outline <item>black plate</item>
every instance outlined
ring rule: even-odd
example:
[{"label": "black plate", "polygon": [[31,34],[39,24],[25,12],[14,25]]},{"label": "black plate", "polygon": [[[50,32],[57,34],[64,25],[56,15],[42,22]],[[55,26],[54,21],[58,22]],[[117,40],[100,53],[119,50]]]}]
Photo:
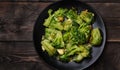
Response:
[{"label": "black plate", "polygon": [[[104,24],[102,19],[98,13],[99,12],[96,12],[93,8],[88,5],[84,3],[79,1],[66,0],[64,1],[57,2],[55,3],[50,5],[42,12],[41,13],[38,18],[35,25],[33,34],[33,38],[36,50],[40,56],[41,57],[42,57],[45,62],[58,69],[63,70],[81,70],[86,68],[93,64],[100,56],[103,51],[105,45],[106,39],[106,32]],[[76,8],[78,11],[79,13],[82,10],[88,9],[88,11],[90,11],[94,13],[95,15],[95,21],[93,25],[94,29],[95,27],[99,27],[101,31],[103,39],[102,44],[100,46],[94,47],[93,45],[92,52],[92,57],[88,59],[84,59],[82,62],[78,63],[73,62],[65,63],[62,62],[57,60],[54,58],[48,56],[48,54],[42,51],[41,44],[40,44],[42,36],[44,33],[45,27],[43,26],[44,20],[48,17],[48,13],[47,13],[49,9],[58,10],[58,8],[66,8],[71,9],[72,7]]]}]

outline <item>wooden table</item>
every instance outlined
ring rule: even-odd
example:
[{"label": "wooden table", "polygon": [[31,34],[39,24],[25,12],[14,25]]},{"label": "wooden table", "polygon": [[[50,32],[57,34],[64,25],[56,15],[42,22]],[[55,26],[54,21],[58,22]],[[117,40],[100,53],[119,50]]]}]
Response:
[{"label": "wooden table", "polygon": [[[35,22],[38,16],[41,12],[44,9],[49,5],[57,0],[17,0],[11,0],[16,2],[5,2],[10,0],[3,0],[3,2],[0,2],[0,70],[53,70],[54,68],[47,64],[40,58],[39,57],[35,50],[32,37],[33,29]],[[104,51],[100,58],[91,66],[86,70],[120,70],[120,4],[120,0],[83,0],[81,1],[85,2],[94,8],[100,13],[104,20],[106,26],[107,32],[107,40]],[[27,2],[25,1],[29,1],[30,2]],[[18,1],[20,2],[17,2]]]}]

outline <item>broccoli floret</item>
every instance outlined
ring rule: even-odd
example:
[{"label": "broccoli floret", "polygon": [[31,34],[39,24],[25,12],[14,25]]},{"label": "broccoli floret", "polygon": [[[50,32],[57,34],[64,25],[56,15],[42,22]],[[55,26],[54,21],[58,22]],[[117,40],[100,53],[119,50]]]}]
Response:
[{"label": "broccoli floret", "polygon": [[65,54],[64,54],[60,56],[59,59],[60,60],[66,62],[70,61],[70,58]]},{"label": "broccoli floret", "polygon": [[82,45],[81,45],[77,48],[78,50],[78,51],[76,55],[75,57],[74,55],[73,61],[79,62],[83,60],[83,58],[88,57],[90,52]]},{"label": "broccoli floret", "polygon": [[76,47],[77,49],[77,45],[70,45],[72,46],[67,46],[66,50],[67,56],[71,56],[71,55],[75,54],[76,50],[77,51]]},{"label": "broccoli floret", "polygon": [[71,37],[69,42],[73,44],[78,44],[79,38],[78,34],[79,36],[78,29],[78,28],[74,26],[72,26],[70,31],[70,35]]},{"label": "broccoli floret", "polygon": [[49,41],[49,40],[46,39],[41,42],[42,46],[47,52],[50,56],[54,55],[56,51],[56,50],[51,44]]},{"label": "broccoli floret", "polygon": [[60,9],[56,11],[52,14],[51,15],[52,11],[50,8],[48,11],[49,16],[45,21],[43,25],[47,27],[54,28],[61,30],[63,30],[63,26],[62,26],[61,22],[58,21],[61,21],[61,19],[58,17],[62,17],[62,21],[63,21],[64,17],[63,19],[64,15],[64,14],[67,10],[66,8],[66,10],[61,8]]},{"label": "broccoli floret", "polygon": [[64,42],[67,42],[65,43],[69,42],[70,38],[70,32],[66,32],[63,34],[63,38]]},{"label": "broccoli floret", "polygon": [[51,41],[53,41],[55,38],[55,36],[57,33],[59,31],[51,28],[46,28],[45,31],[45,39],[47,39]]},{"label": "broccoli floret", "polygon": [[79,24],[79,25],[84,24],[86,23],[79,17],[81,16],[77,16],[77,19],[76,17],[75,22]]},{"label": "broccoli floret", "polygon": [[80,54],[82,53],[80,53],[74,57],[73,60],[73,61],[78,62],[82,61],[84,57]]},{"label": "broccoli floret", "polygon": [[55,17],[64,16],[64,12],[65,13],[69,10],[67,9],[59,8],[58,10],[54,12],[54,15]]},{"label": "broccoli floret", "polygon": [[77,11],[75,9],[71,9],[64,15],[69,19],[74,19],[72,20],[77,19],[75,18],[79,15],[77,15]]},{"label": "broccoli floret", "polygon": [[78,36],[78,44],[82,44],[86,43],[86,38],[85,33],[79,32],[77,33],[79,33]]},{"label": "broccoli floret", "polygon": [[58,29],[59,30],[63,30],[63,26],[62,23],[57,21],[53,19],[51,22],[52,23],[48,26],[51,28]]},{"label": "broccoli floret", "polygon": [[86,11],[82,11],[80,14],[80,17],[85,23],[90,24],[91,24],[92,19],[93,21],[94,15],[94,14],[90,12],[87,11],[89,10],[84,10]]},{"label": "broccoli floret", "polygon": [[52,13],[52,9],[49,9],[48,12],[49,16],[46,20],[45,18],[45,21],[43,25],[47,27],[49,26],[53,17]]},{"label": "broccoli floret", "polygon": [[85,44],[83,45],[89,52],[91,50],[92,46],[91,44]]},{"label": "broccoli floret", "polygon": [[64,47],[64,43],[63,39],[62,34],[59,30],[56,35],[54,40],[53,41],[53,46],[55,46],[57,48],[63,48]]},{"label": "broccoli floret", "polygon": [[85,33],[82,32],[78,30],[80,29],[74,26],[72,26],[70,32],[70,34],[71,38],[69,39],[71,39],[70,42],[70,43],[75,44],[79,44],[77,43],[81,44],[84,44],[86,42],[86,38]]},{"label": "broccoli floret", "polygon": [[78,30],[82,36],[83,35],[85,37],[85,41],[82,43],[87,42],[88,42],[90,36],[91,30],[91,28],[92,30],[91,25],[82,24],[82,26],[81,24]]},{"label": "broccoli floret", "polygon": [[90,43],[93,45],[100,45],[102,41],[102,38],[99,28],[96,28],[92,30],[90,39]]},{"label": "broccoli floret", "polygon": [[63,24],[64,24],[64,30],[66,31],[70,29],[72,25],[72,20],[70,19],[66,19],[68,20],[65,20]]}]

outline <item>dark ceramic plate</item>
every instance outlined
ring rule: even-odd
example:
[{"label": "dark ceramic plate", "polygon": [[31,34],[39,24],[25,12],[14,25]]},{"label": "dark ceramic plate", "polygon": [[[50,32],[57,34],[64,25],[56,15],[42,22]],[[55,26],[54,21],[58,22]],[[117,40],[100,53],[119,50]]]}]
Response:
[{"label": "dark ceramic plate", "polygon": [[[44,61],[50,65],[56,68],[56,69],[63,70],[81,70],[86,68],[93,64],[100,56],[103,51],[105,45],[106,39],[106,32],[104,23],[102,19],[98,13],[99,12],[96,12],[93,8],[88,5],[84,3],[79,1],[77,1],[73,0],[75,1],[70,0],[72,1],[65,0],[67,1],[62,1],[54,3],[49,6],[45,9],[41,13],[38,18],[35,25],[33,34],[33,38],[36,50],[41,58],[43,58]],[[53,9],[54,11],[59,9],[60,8],[66,8],[71,9],[72,7],[76,8],[79,13],[80,11],[88,9],[88,11],[90,11],[94,13],[95,15],[95,21],[93,25],[94,29],[95,27],[99,27],[101,31],[103,39],[102,44],[100,46],[94,47],[93,45],[91,56],[92,54],[92,57],[88,59],[84,59],[82,62],[78,63],[73,62],[65,63],[62,62],[55,59],[55,58],[48,56],[48,54],[42,51],[41,44],[40,44],[42,36],[43,34],[44,36],[45,30],[44,32],[45,28],[43,25],[44,21],[48,16],[48,13],[47,13],[49,9]]]}]

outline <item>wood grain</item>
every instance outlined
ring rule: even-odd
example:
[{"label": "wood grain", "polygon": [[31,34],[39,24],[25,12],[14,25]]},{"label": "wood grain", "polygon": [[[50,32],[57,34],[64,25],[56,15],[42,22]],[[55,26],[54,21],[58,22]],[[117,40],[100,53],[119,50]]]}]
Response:
[{"label": "wood grain", "polygon": [[104,53],[103,51],[102,55],[97,62],[90,67],[91,68],[93,68],[90,70],[98,70],[96,69],[103,70],[120,70],[120,60],[119,62],[120,56],[118,52],[120,51],[120,43],[115,43],[107,42],[106,47],[105,45]]},{"label": "wood grain", "polygon": [[[12,2],[10,1],[15,2],[40,2],[38,1],[43,2],[53,2],[62,1],[60,0],[1,0],[1,2]],[[78,0],[80,1],[92,3],[98,3],[96,2],[102,3],[109,2],[116,3],[120,2],[120,0]]]},{"label": "wood grain", "polygon": [[[52,67],[44,62],[44,60],[37,54],[33,44],[32,36],[33,30],[34,25],[37,18],[40,13],[49,5],[58,0],[5,0],[2,2],[3,0],[0,0],[1,1],[0,4],[0,70],[54,70],[56,69]],[[120,0],[82,0],[97,10],[101,15],[102,16],[106,26],[107,34],[107,42],[105,46],[105,48],[101,56],[93,65],[86,69],[87,70],[120,70],[120,52],[119,54],[120,48],[120,7]],[[6,1],[21,1],[19,2],[5,2]],[[34,1],[32,2],[24,2],[26,1]],[[39,1],[41,2],[38,2]]]},{"label": "wood grain", "polygon": [[39,3],[41,4],[37,3],[34,4],[30,3],[12,3],[14,4],[8,3],[1,3],[0,6],[0,10],[3,10],[1,11],[0,12],[0,26],[1,24],[0,29],[0,39],[3,40],[25,40],[29,41],[27,40],[32,40],[32,37],[33,27],[35,23],[35,21],[37,18],[40,12],[46,7],[48,3]]},{"label": "wood grain", "polygon": [[[32,38],[33,28],[36,20],[41,11],[49,5],[52,3],[41,3],[43,2],[37,3],[30,3],[24,2],[26,3],[19,2],[15,3],[5,2],[4,3],[0,3],[0,11],[1,9],[0,14],[0,41],[32,41]],[[120,13],[120,8],[118,8],[120,5],[120,3],[87,3],[89,4],[93,7],[98,11],[99,11],[103,18],[107,29],[108,41],[120,41],[120,32],[119,34],[120,26],[120,16],[119,11]],[[112,7],[112,11],[111,9]],[[111,27],[112,26],[114,27]]]}]

